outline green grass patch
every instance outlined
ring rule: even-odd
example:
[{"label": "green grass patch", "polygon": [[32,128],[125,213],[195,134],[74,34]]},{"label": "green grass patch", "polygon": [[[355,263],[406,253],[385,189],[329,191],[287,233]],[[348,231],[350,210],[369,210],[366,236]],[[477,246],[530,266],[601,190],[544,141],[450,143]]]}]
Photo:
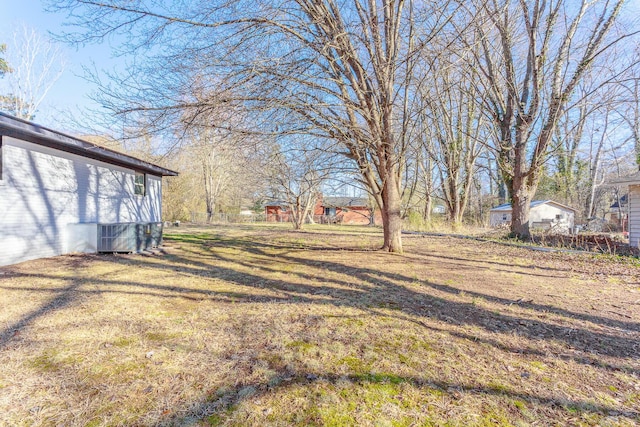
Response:
[{"label": "green grass patch", "polygon": [[294,341],[287,343],[285,346],[288,348],[293,348],[298,349],[302,351],[309,351],[315,347],[316,347],[315,344],[309,342],[303,341]]},{"label": "green grass patch", "polygon": [[113,345],[121,348],[130,346],[138,342],[138,338],[131,336],[127,336],[129,337],[120,337],[116,339],[112,342]]}]

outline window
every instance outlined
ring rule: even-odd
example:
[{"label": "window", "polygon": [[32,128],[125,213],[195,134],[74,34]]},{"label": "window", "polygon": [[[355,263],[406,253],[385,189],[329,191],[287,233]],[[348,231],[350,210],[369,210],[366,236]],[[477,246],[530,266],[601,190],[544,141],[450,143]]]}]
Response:
[{"label": "window", "polygon": [[556,214],[555,218],[556,220],[560,220],[562,217],[562,215],[560,214]]},{"label": "window", "polygon": [[507,214],[503,214],[502,220],[505,221],[509,220],[508,219],[508,218]]},{"label": "window", "polygon": [[134,189],[134,194],[144,196],[146,193],[146,174],[140,172],[136,172],[135,174]]},{"label": "window", "polygon": [[325,207],[325,215],[328,216],[335,216],[336,214],[336,208],[334,207]]}]

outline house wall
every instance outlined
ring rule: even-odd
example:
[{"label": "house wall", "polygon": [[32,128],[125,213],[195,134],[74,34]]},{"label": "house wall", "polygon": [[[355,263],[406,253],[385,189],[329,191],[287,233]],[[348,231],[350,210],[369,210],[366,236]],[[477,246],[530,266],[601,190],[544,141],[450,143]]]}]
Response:
[{"label": "house wall", "polygon": [[265,220],[268,222],[290,222],[292,219],[289,213],[284,209],[280,206],[265,206]]},{"label": "house wall", "polygon": [[[569,210],[564,209],[550,203],[546,203],[538,205],[531,209],[529,222],[530,227],[534,228],[540,224],[544,223],[548,224],[557,232],[568,232],[574,227],[574,212]],[[558,214],[561,218],[557,218]]]},{"label": "house wall", "polygon": [[503,225],[507,225],[511,223],[511,211],[498,211],[490,213],[490,227],[497,227]]},{"label": "house wall", "polygon": [[[336,210],[336,217],[342,217],[342,224],[359,224],[368,225],[369,223],[370,210],[366,207],[349,207],[348,209],[337,207]],[[280,206],[273,205],[271,206],[265,206],[265,218],[267,222],[288,222],[292,220],[290,213]],[[324,207],[320,201],[314,206],[313,215],[315,220],[321,223],[325,213]],[[377,224],[381,224],[382,220],[381,215],[377,211],[374,216],[375,222]]]},{"label": "house wall", "polygon": [[639,184],[629,186],[629,245],[633,247],[640,247],[640,184]]},{"label": "house wall", "polygon": [[[368,225],[370,216],[370,209],[366,207],[351,207],[346,210],[341,209],[343,208],[337,208],[336,215],[338,216],[342,216],[342,224],[355,224]],[[375,215],[378,224],[382,223],[381,222],[381,218],[379,215]]]},{"label": "house wall", "polygon": [[[550,203],[546,203],[535,206],[530,210],[529,223],[531,228],[540,227],[548,228],[552,226],[555,232],[570,232],[574,225],[575,215],[573,211],[562,208]],[[503,225],[510,224],[512,217],[512,211],[495,211],[490,213],[490,227],[497,227]],[[560,219],[556,219],[556,215],[560,215]]]},{"label": "house wall", "polygon": [[120,167],[5,136],[2,139],[2,177],[0,184],[0,266],[32,259],[58,255],[72,251],[74,245],[69,243],[70,237],[79,232],[78,227],[74,228],[74,224],[104,223],[151,222],[161,221],[161,177],[147,175],[146,196],[134,195],[134,170]]}]

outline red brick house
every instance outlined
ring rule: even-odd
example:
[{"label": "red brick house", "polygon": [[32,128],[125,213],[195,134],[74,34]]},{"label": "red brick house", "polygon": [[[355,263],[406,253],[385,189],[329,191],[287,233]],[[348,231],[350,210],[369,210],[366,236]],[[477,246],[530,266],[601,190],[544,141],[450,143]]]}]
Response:
[{"label": "red brick house", "polygon": [[289,209],[289,205],[286,201],[275,200],[265,203],[265,216],[267,222],[290,222],[291,220]]},{"label": "red brick house", "polygon": [[[322,215],[331,221],[335,218],[335,222],[346,224],[359,224],[366,225],[370,224],[371,220],[372,209],[367,198],[333,197],[319,198],[314,214],[318,215]],[[381,218],[378,212],[374,212],[374,220],[376,224],[381,224]]]},{"label": "red brick house", "polygon": [[[313,211],[314,222],[321,223],[357,224],[366,225],[370,224],[371,213],[372,211],[367,198],[335,197],[324,197],[320,196],[317,201]],[[265,204],[265,209],[266,221],[271,222],[287,222],[291,221],[288,203],[283,201],[273,201]],[[381,217],[378,211],[374,211],[375,224],[381,224]]]}]

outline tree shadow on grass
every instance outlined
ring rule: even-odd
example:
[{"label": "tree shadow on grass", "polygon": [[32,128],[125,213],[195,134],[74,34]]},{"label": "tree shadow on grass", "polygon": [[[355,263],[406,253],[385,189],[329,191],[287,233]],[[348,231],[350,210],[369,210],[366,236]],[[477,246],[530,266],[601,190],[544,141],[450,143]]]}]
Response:
[{"label": "tree shadow on grass", "polygon": [[[24,273],[17,269],[9,266],[2,268],[4,274],[0,278],[0,289],[6,292],[15,291],[28,291],[36,293],[52,294],[52,297],[35,309],[24,314],[17,320],[0,329],[0,350],[7,345],[13,339],[19,336],[21,332],[39,319],[55,312],[72,308],[85,297],[89,294],[81,289],[87,283],[81,273],[76,273],[69,277],[62,277],[54,275],[41,274],[30,271]],[[2,279],[21,277],[28,281],[45,278],[53,282],[62,281],[66,285],[56,288],[44,288],[32,286],[17,285],[4,286]],[[63,259],[62,264],[74,271],[90,262],[95,258],[92,256],[86,256]]]},{"label": "tree shadow on grass", "polygon": [[[55,293],[49,301],[0,332],[0,346],[8,344],[15,332],[27,327],[39,318],[53,311],[72,308],[81,296],[110,292],[167,298],[208,299],[216,301],[237,303],[274,302],[353,307],[375,316],[391,316],[464,339],[482,342],[504,351],[550,357],[534,347],[540,341],[555,341],[580,352],[579,356],[565,356],[570,360],[607,369],[637,372],[635,368],[601,363],[596,354],[619,358],[635,364],[638,360],[637,324],[632,322],[617,322],[610,319],[584,315],[560,309],[556,314],[569,320],[587,320],[593,323],[622,328],[631,333],[626,335],[589,330],[586,326],[565,326],[546,321],[497,312],[476,305],[445,298],[460,292],[456,288],[409,277],[403,274],[386,272],[382,268],[360,267],[337,261],[303,258],[299,248],[283,245],[275,245],[239,239],[222,243],[225,249],[233,249],[251,255],[248,259],[221,252],[209,239],[191,239],[180,251],[155,258],[138,256],[128,257],[101,257],[102,261],[111,262],[129,268],[146,269],[198,276],[206,279],[219,280],[241,287],[239,291],[227,292],[208,288],[186,287],[178,283],[170,285],[113,279],[103,276],[79,282],[74,278],[65,278],[69,285],[53,290],[39,290]],[[348,380],[354,382],[398,381],[439,390],[456,390],[471,394],[500,395],[553,407],[575,407],[582,411],[606,414],[618,412],[615,408],[577,400],[573,401],[520,393],[502,388],[464,384],[430,382],[426,379],[367,374],[348,376]],[[527,338],[533,345],[528,348],[513,347],[487,337],[476,337],[457,329],[445,329],[444,324],[478,327],[489,333],[512,334]],[[299,271],[288,271],[285,279],[267,276],[278,271],[264,264],[265,259],[274,259],[302,267]],[[218,400],[200,403],[203,412],[224,407]],[[332,384],[345,377],[332,373],[314,374]],[[244,397],[237,389],[223,401],[240,402]],[[261,393],[274,390],[270,382],[253,386]],[[482,297],[502,305],[511,304],[511,300],[488,296]],[[306,384],[307,375],[297,374],[292,382]],[[271,295],[256,295],[255,289],[264,289],[275,293]],[[541,305],[532,309],[546,313],[552,307]],[[29,276],[56,279],[60,277],[36,273]],[[638,419],[638,412],[627,412],[625,417]],[[83,289],[81,285],[89,282],[97,289]],[[28,289],[8,285],[5,289]],[[429,289],[446,294],[440,297]],[[561,359],[565,355],[550,355]],[[332,273],[331,279],[327,279],[327,272]],[[280,371],[281,376],[289,375]]]},{"label": "tree shadow on grass", "polygon": [[[169,298],[182,298],[197,301],[205,299],[226,303],[290,303],[350,306],[377,315],[388,316],[389,312],[380,314],[379,309],[392,309],[400,319],[433,329],[431,319],[459,326],[479,326],[492,333],[516,334],[530,339],[532,343],[542,340],[565,341],[567,345],[581,351],[584,355],[573,357],[576,362],[613,369],[636,370],[629,367],[618,367],[599,362],[593,353],[617,357],[637,358],[637,340],[630,338],[559,325],[492,312],[473,304],[452,301],[430,294],[416,292],[391,281],[396,280],[410,281],[406,277],[396,274],[389,275],[379,270],[350,267],[336,262],[312,261],[312,267],[338,272],[347,277],[357,278],[360,284],[309,273],[288,273],[313,284],[302,283],[296,280],[268,279],[259,274],[252,274],[179,256],[173,255],[169,264],[153,262],[142,257],[126,258],[104,257],[103,259],[138,268],[162,269],[214,279],[219,279],[246,288],[246,291],[226,291],[153,283],[146,283],[99,278],[88,280],[97,287],[93,289],[80,289],[79,284],[74,282],[63,288],[54,290],[24,287],[4,287],[5,290],[29,290],[37,292],[51,292],[56,295],[49,302],[3,330],[0,345],[5,345],[15,333],[38,318],[52,311],[68,308],[79,296],[113,292],[124,294]],[[497,348],[514,353],[544,355],[536,346],[524,349],[504,345],[495,340],[454,331],[447,332],[475,342],[483,341]],[[240,265],[267,272],[275,270],[252,263],[235,261]],[[279,295],[255,295],[256,288],[276,291]],[[285,255],[285,259],[305,264],[307,260]],[[437,288],[444,286],[421,281],[422,286]],[[29,275],[54,280],[60,278],[43,274]],[[125,287],[129,290],[114,290],[112,286]],[[228,258],[218,254],[217,259],[221,261]]]},{"label": "tree shadow on grass", "polygon": [[[436,318],[461,325],[469,324],[483,327],[489,331],[506,333],[515,332],[532,340],[549,339],[564,341],[571,346],[578,346],[581,350],[616,357],[637,357],[640,352],[640,344],[632,337],[625,337],[624,334],[640,332],[640,323],[623,321],[584,313],[578,313],[547,304],[540,304],[495,296],[481,292],[464,290],[466,294],[505,306],[515,306],[530,309],[545,315],[552,313],[562,317],[569,321],[586,321],[597,325],[621,330],[614,330],[615,334],[591,331],[582,327],[564,326],[544,321],[524,318],[493,312],[473,304],[459,302],[411,290],[406,285],[418,283],[425,288],[431,288],[446,294],[457,295],[463,290],[451,286],[413,278],[397,273],[389,273],[382,270],[365,267],[354,267],[340,262],[321,260],[309,260],[292,254],[291,249],[277,255],[279,263],[285,261],[296,264],[322,269],[355,279],[366,286],[350,282],[342,281],[333,277],[329,280],[324,276],[302,273],[291,273],[302,279],[320,282],[329,282],[362,290],[370,295],[377,295],[373,302],[381,304],[387,303],[388,308],[396,308],[409,314]],[[241,261],[224,254],[208,251],[207,255],[220,261],[234,262],[245,267],[270,272],[276,271],[257,262]],[[275,256],[269,250],[274,249],[272,245],[253,242],[253,244],[240,246],[254,255],[266,258]],[[338,298],[353,301],[349,294],[343,295],[337,294]],[[206,268],[207,263],[201,263],[202,268]],[[393,296],[403,296],[399,300]]]},{"label": "tree shadow on grass", "polygon": [[[77,291],[80,285],[79,283],[73,282],[60,289],[54,291],[55,295],[46,302],[36,309],[29,312],[24,315],[18,320],[8,325],[0,331],[0,350],[8,344],[11,340],[19,335],[21,331],[33,323],[38,319],[56,311],[62,310],[72,306],[78,297]],[[9,289],[16,289],[15,286]],[[19,288],[21,291],[25,288]]]},{"label": "tree shadow on grass", "polygon": [[[528,308],[543,313],[553,313],[567,318],[591,322],[598,325],[622,329],[635,332],[640,332],[640,323],[629,321],[624,321],[583,313],[575,312],[551,305],[520,301],[517,297],[512,299],[492,295],[476,291],[463,290],[450,285],[438,284],[423,280],[421,283],[440,291],[452,294],[458,294],[463,291],[468,295],[503,305],[510,306],[515,305]],[[379,269],[373,269],[362,267],[353,268],[345,264],[327,263],[323,261],[315,261],[297,257],[291,257],[287,254],[297,248],[289,246],[288,250],[284,253],[278,254],[278,259],[283,259],[298,263],[302,263],[312,266],[317,266],[323,263],[330,271],[349,269],[356,272],[361,276],[365,275],[369,277],[382,276],[388,279],[412,284],[417,279],[395,273],[388,273]],[[491,265],[495,264],[505,266],[514,267],[508,264],[494,261],[479,260],[441,255],[429,254],[425,257],[445,260],[451,263],[451,271],[476,270],[487,264]],[[255,255],[269,257],[267,250],[287,249],[284,245],[276,246],[259,242],[246,242],[237,248],[242,248]],[[526,275],[535,275],[535,273],[526,273],[516,270],[508,270],[506,271]],[[529,269],[548,269],[547,267],[525,266]],[[336,249],[327,247],[314,249],[318,250],[331,251]],[[557,269],[557,271],[567,273],[571,270]],[[476,264],[477,267],[469,268],[468,263]],[[216,258],[221,254],[209,253]],[[230,261],[228,257],[220,257],[225,260]],[[564,276],[548,276],[561,278]],[[544,274],[540,277],[549,277]],[[210,244],[209,248],[215,246]]]},{"label": "tree shadow on grass", "polygon": [[[625,329],[617,334],[590,330],[581,325],[566,326],[546,321],[497,312],[469,303],[455,301],[426,292],[430,288],[456,295],[458,290],[452,287],[420,280],[420,284],[425,291],[419,292],[406,286],[417,281],[402,274],[385,272],[380,269],[350,266],[339,262],[322,260],[309,260],[292,255],[290,250],[276,255],[279,262],[287,262],[305,267],[303,272],[287,272],[287,280],[266,278],[258,272],[273,273],[278,271],[262,264],[263,260],[275,256],[263,248],[273,249],[273,245],[254,243],[247,244],[243,242],[237,249],[247,248],[248,252],[261,257],[252,261],[241,260],[233,256],[209,251],[189,253],[189,248],[182,249],[186,256],[171,255],[173,265],[151,264],[147,267],[184,271],[202,276],[221,279],[247,288],[247,294],[251,294],[251,288],[261,287],[282,292],[282,301],[352,307],[363,310],[391,309],[399,314],[420,319],[421,324],[431,319],[459,326],[477,326],[490,333],[513,334],[529,339],[532,343],[543,341],[563,342],[568,348],[582,352],[586,357],[575,357],[579,363],[595,364],[594,355],[628,358],[637,362],[640,345],[634,333],[638,328],[638,323],[624,322],[557,309],[555,313],[569,320],[584,320],[617,328]],[[231,263],[249,269],[255,273],[248,273],[220,266],[221,262]],[[342,277],[356,279],[349,281],[332,277],[328,279],[325,274],[313,273],[313,269],[335,273]],[[557,307],[542,305],[528,305],[536,310],[544,313],[553,312]],[[504,305],[511,305],[516,301],[477,294]],[[136,258],[128,261],[139,267],[145,266],[144,258]],[[196,259],[196,255],[211,260],[211,264]],[[628,367],[619,367],[623,370],[636,369]]]},{"label": "tree shadow on grass", "polygon": [[[204,419],[223,421],[225,417],[230,417],[240,404],[246,401],[258,401],[262,396],[283,392],[292,387],[310,387],[317,384],[323,387],[340,387],[351,386],[362,387],[371,384],[385,384],[394,386],[409,385],[433,395],[435,400],[441,400],[443,396],[452,401],[458,401],[467,396],[501,398],[511,401],[525,402],[527,406],[536,408],[541,406],[548,409],[570,413],[574,416],[585,414],[598,414],[604,416],[613,416],[631,421],[640,421],[640,412],[633,410],[622,411],[618,408],[589,401],[569,398],[564,399],[516,391],[504,386],[496,385],[467,384],[441,381],[420,377],[400,376],[393,374],[372,372],[344,375],[328,372],[302,372],[292,373],[285,370],[275,374],[268,381],[243,385],[232,389],[225,388],[223,392],[190,407],[188,416],[176,413],[170,414],[156,425],[193,425]],[[310,423],[314,424],[321,420],[314,419],[318,414],[310,410],[310,414],[298,414],[301,419],[296,424]],[[429,415],[422,413],[426,419],[432,419]],[[442,414],[443,420],[448,418],[447,414]],[[351,422],[355,423],[356,419],[352,417]],[[391,395],[390,399],[394,400],[395,396]],[[308,397],[313,399],[312,392]],[[403,404],[398,398],[397,403]],[[421,402],[423,407],[427,402]]]}]

